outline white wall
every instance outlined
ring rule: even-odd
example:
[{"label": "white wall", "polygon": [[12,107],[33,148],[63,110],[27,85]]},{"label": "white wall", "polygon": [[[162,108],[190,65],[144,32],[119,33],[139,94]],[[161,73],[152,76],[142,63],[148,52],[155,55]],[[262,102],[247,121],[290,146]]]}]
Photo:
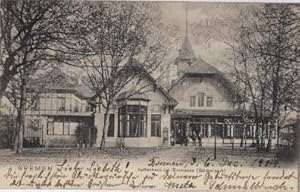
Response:
[{"label": "white wall", "polygon": [[[183,81],[178,83],[170,92],[170,95],[174,97],[179,103],[176,107],[176,109],[186,109],[211,110],[233,110],[233,105],[232,100],[228,91],[222,84],[223,83],[211,78],[198,78],[188,78]],[[204,106],[200,107],[198,105],[198,93],[205,93]],[[207,96],[213,97],[213,103],[211,107],[206,106],[206,100]],[[190,96],[196,96],[196,106],[191,108],[190,104]]]},{"label": "white wall", "polygon": [[[146,89],[142,90],[149,100],[147,104],[148,109],[147,114],[147,132],[146,137],[128,137],[124,138],[125,146],[130,147],[148,147],[161,146],[163,141],[163,128],[165,127],[169,128],[168,133],[170,133],[170,115],[167,110],[164,109],[164,104],[167,103],[166,97],[162,93],[158,88],[154,90],[153,83],[147,79],[143,79],[138,85],[138,87],[148,85]],[[161,114],[161,137],[151,136],[151,114]],[[104,120],[104,111],[101,113],[95,113],[95,125],[98,129],[97,140],[97,145],[99,145],[101,140]],[[115,137],[106,137],[106,146],[116,146],[116,142],[118,134],[118,114],[116,109],[114,110],[115,118]],[[128,87],[123,90],[128,90],[132,84],[128,84]],[[165,111],[167,112],[167,114],[164,114]]]}]

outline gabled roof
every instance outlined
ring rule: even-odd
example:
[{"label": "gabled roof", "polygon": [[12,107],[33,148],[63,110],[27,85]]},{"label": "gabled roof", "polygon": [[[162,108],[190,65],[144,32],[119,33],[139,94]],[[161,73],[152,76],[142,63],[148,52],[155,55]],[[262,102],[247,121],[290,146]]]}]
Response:
[{"label": "gabled roof", "polygon": [[[166,90],[164,90],[164,88],[158,84],[156,80],[145,70],[143,69],[141,65],[135,67],[140,67],[142,68],[140,72],[148,78],[153,84],[155,88],[156,89],[157,89],[167,98],[168,102],[163,104],[166,104],[164,105],[176,106],[178,103],[174,98],[170,96]],[[131,98],[128,99],[135,99],[150,100],[145,94],[141,93],[136,93],[129,97]],[[118,99],[122,99],[122,97],[128,93],[126,91],[120,94]]]},{"label": "gabled roof", "polygon": [[[156,80],[147,72],[141,63],[140,63],[135,59],[134,59],[126,65],[126,68],[124,68],[125,72],[128,71],[128,73],[135,71],[135,73],[142,74],[152,82],[155,88],[156,89],[157,89],[167,98],[168,102],[163,104],[167,105],[174,106],[178,104],[178,103],[174,98],[170,96],[166,90],[164,90],[162,86],[158,84]],[[137,99],[150,100],[145,94],[141,93],[137,93],[130,96],[130,99]],[[117,99],[127,98],[128,92],[124,91],[123,93],[120,93],[118,98]],[[90,98],[94,98],[98,96],[95,93],[94,92],[94,95]]]},{"label": "gabled roof", "polygon": [[117,100],[121,100],[125,99],[130,98],[130,100],[140,100],[149,101],[150,99],[148,97],[145,93],[134,93],[131,95],[129,94],[132,94],[128,91],[125,91],[120,94],[118,96]]},{"label": "gabled roof", "polygon": [[[64,72],[60,69],[58,68],[54,68],[49,74],[49,76],[45,76],[46,80],[45,81],[47,82],[43,88],[45,90],[42,90],[47,92],[64,93],[71,93],[82,99],[87,99],[94,95],[93,94],[91,90],[85,85],[83,83],[79,83],[82,82],[76,76],[68,74]],[[39,82],[31,83],[31,87],[27,90],[30,91],[37,91],[37,89],[41,89]]]},{"label": "gabled roof", "polygon": [[161,91],[161,92],[169,101],[169,102],[165,104],[170,105],[176,106],[178,103],[174,98],[170,96],[168,92],[166,90],[165,91],[163,87],[159,85],[156,81],[149,73],[145,71],[145,75],[149,78],[149,80],[153,82],[154,86],[156,86],[157,89]]},{"label": "gabled roof", "polygon": [[241,101],[241,96],[239,92],[238,94],[234,88],[233,84],[229,81],[222,72],[218,71],[214,73],[203,73],[205,74],[199,73],[186,73],[181,75],[177,80],[173,81],[169,88],[167,89],[168,93],[181,82],[185,81],[187,78],[192,77],[198,77],[200,78],[204,76],[209,76],[214,78],[220,82],[221,82],[224,87],[229,90],[229,93],[239,101]]},{"label": "gabled roof", "polygon": [[171,84],[168,88],[168,92],[172,90],[178,83],[184,81],[186,78],[191,77],[198,77],[200,78],[206,76],[206,77],[210,76],[215,78],[220,82],[228,89],[230,94],[234,97],[240,101],[240,94],[236,92],[233,85],[225,76],[225,75],[216,68],[205,61],[200,57],[196,58],[190,42],[188,38],[187,33],[183,44],[180,50],[179,51],[179,55],[176,59],[174,64],[178,64],[178,62],[183,61],[183,67],[181,64],[181,67],[179,75],[177,79],[171,83]]}]

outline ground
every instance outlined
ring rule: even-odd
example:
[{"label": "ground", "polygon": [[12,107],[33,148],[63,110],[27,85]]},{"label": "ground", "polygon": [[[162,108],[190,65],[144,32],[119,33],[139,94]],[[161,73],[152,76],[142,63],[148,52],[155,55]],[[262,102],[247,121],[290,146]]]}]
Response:
[{"label": "ground", "polygon": [[89,160],[105,160],[109,159],[120,160],[143,160],[147,161],[154,157],[159,157],[160,159],[176,161],[209,163],[214,162],[220,164],[224,164],[232,166],[249,166],[272,167],[285,167],[296,166],[296,164],[279,161],[274,152],[264,153],[257,153],[254,148],[249,148],[245,150],[241,148],[237,148],[233,150],[229,147],[218,147],[216,153],[216,160],[214,160],[214,148],[210,147],[201,148],[197,146],[172,146],[168,147],[146,148],[128,148],[121,150],[118,148],[107,148],[104,150],[99,150],[95,148],[77,149],[79,148],[57,149],[53,148],[43,149],[38,148],[24,149],[23,154],[16,154],[10,150],[0,150],[0,165],[8,165],[17,164],[20,162],[31,164],[35,164],[37,162],[44,162],[44,163],[56,161],[63,159],[73,159],[86,161]]}]

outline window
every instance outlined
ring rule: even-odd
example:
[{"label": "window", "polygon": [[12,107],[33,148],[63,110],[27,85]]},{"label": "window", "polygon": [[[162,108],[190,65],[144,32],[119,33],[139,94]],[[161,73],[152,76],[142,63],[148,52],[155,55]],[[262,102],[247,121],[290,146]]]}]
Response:
[{"label": "window", "polygon": [[115,128],[114,123],[114,114],[110,114],[109,120],[109,124],[107,136],[110,137],[114,137],[114,126]]},{"label": "window", "polygon": [[190,96],[190,107],[195,107],[196,105],[196,97],[194,96]]},{"label": "window", "polygon": [[79,122],[69,121],[69,129],[68,134],[71,135],[75,135],[76,130],[79,125]]},{"label": "window", "polygon": [[58,100],[58,110],[61,111],[65,111],[65,98],[63,97],[59,97],[57,98]]},{"label": "window", "polygon": [[156,136],[160,137],[161,135],[161,115],[151,115],[151,136]]},{"label": "window", "polygon": [[54,135],[63,135],[64,133],[64,122],[62,121],[54,121]]},{"label": "window", "polygon": [[213,98],[209,96],[207,98],[207,107],[212,107]]},{"label": "window", "polygon": [[47,124],[47,135],[53,135],[54,133],[54,126],[53,121],[48,121]]},{"label": "window", "polygon": [[71,117],[56,117],[53,119],[49,119],[47,125],[47,135],[75,135],[76,130],[79,125],[80,127],[80,122],[77,118]]},{"label": "window", "polygon": [[199,93],[198,96],[198,105],[199,107],[203,107],[204,105],[204,93]]},{"label": "window", "polygon": [[146,106],[136,105],[125,105],[127,106],[123,106],[120,110],[120,124],[121,124],[119,132],[119,136],[128,137],[142,137],[146,136],[147,108]]},{"label": "window", "polygon": [[208,125],[209,124],[202,124],[201,127],[202,127],[201,132],[202,130],[202,137],[208,137],[209,136]]},{"label": "window", "polygon": [[79,104],[78,100],[75,100],[75,103],[74,112],[79,112]]}]

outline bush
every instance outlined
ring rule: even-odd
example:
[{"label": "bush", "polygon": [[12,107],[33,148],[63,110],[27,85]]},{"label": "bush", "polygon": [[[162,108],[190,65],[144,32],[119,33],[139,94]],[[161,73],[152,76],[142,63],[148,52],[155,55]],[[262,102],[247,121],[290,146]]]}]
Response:
[{"label": "bush", "polygon": [[14,129],[14,125],[15,119],[11,117],[13,116],[7,115],[1,115],[0,118],[0,148],[12,148],[13,146],[13,141]]}]

